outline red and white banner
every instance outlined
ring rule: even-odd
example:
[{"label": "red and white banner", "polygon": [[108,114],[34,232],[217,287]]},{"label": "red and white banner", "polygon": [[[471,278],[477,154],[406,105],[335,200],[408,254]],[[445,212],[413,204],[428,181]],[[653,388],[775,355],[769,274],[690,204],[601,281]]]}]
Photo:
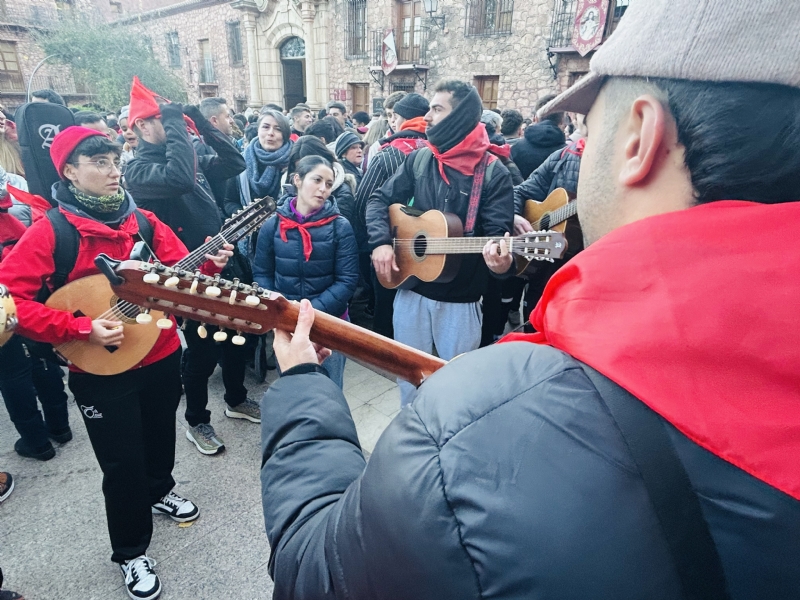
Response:
[{"label": "red and white banner", "polygon": [[382,46],[382,69],[385,75],[389,75],[397,66],[398,62],[394,33],[394,29],[386,29],[384,32],[384,36]]},{"label": "red and white banner", "polygon": [[581,56],[584,56],[594,49],[602,42],[607,20],[607,16],[610,0],[578,0],[576,15],[573,31],[572,44]]}]

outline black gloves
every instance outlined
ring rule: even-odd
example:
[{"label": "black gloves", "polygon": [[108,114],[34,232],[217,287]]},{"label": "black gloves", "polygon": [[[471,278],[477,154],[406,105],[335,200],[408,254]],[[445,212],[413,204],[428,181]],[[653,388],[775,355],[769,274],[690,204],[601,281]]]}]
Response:
[{"label": "black gloves", "polygon": [[183,113],[192,119],[197,127],[202,132],[212,126],[208,120],[203,116],[200,110],[197,106],[188,104],[183,106]]}]

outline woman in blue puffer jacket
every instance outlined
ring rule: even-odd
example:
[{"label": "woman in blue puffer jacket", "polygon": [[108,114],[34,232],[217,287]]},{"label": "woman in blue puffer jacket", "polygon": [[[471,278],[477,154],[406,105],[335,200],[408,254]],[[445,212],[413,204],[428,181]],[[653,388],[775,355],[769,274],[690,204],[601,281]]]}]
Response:
[{"label": "woman in blue puffer jacket", "polygon": [[[348,320],[347,308],[357,286],[359,273],[357,245],[352,227],[330,199],[334,178],[333,167],[328,160],[320,156],[307,156],[298,162],[292,181],[298,194],[281,205],[276,213],[263,226],[258,237],[254,267],[254,276],[259,285],[282,294],[290,300],[309,299],[315,309]],[[336,352],[323,363],[332,380],[343,388],[344,356]]]}]

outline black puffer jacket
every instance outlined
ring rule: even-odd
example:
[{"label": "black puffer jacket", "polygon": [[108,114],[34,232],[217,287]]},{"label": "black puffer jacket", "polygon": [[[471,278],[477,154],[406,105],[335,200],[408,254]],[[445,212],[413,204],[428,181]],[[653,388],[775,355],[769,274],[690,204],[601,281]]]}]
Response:
[{"label": "black puffer jacket", "polygon": [[[367,205],[366,218],[370,249],[393,242],[388,213],[389,205],[396,203],[407,204],[413,197],[413,208],[423,211],[437,210],[454,214],[461,218],[463,224],[466,220],[472,188],[473,176],[462,174],[448,166],[444,166],[444,171],[449,181],[449,186],[441,177],[437,160],[431,156],[421,177],[416,180],[414,170],[416,156],[421,152],[431,152],[425,149],[412,152],[389,180],[372,194]],[[507,232],[513,232],[513,187],[508,169],[498,160],[492,168],[493,172],[484,181],[474,236],[502,236]],[[435,301],[458,302],[477,302],[484,291],[490,272],[481,254],[468,254],[462,256],[458,273],[453,280],[447,283],[419,283],[413,288],[416,293]]]},{"label": "black puffer jacket", "polygon": [[278,214],[270,217],[262,227],[258,236],[253,272],[255,279],[262,287],[279,292],[291,300],[309,299],[315,308],[338,317],[344,315],[357,286],[359,275],[357,247],[352,227],[329,199],[321,211],[309,219],[316,221],[337,215],[332,223],[306,229],[311,234],[312,252],[308,261],[304,260],[303,246],[300,232],[296,228],[286,231],[287,242],[283,241],[280,235],[278,215],[297,221],[288,201],[278,207]]},{"label": "black puffer jacket", "polygon": [[526,200],[544,201],[551,192],[558,188],[563,188],[572,195],[576,196],[580,169],[581,157],[575,153],[571,152],[566,149],[562,149],[554,152],[534,171],[526,181],[514,188],[514,194],[515,214],[521,214]]},{"label": "black puffer jacket", "polygon": [[538,123],[525,128],[523,139],[513,145],[511,157],[519,169],[524,180],[556,150],[563,148],[566,144],[565,136],[562,130],[555,124],[548,120]]},{"label": "black puffer jacket", "polygon": [[156,145],[140,140],[135,158],[126,165],[125,184],[138,206],[154,212],[158,218],[169,226],[191,251],[203,244],[206,236],[218,234],[222,221],[209,181],[222,181],[236,176],[246,168],[244,158],[226,137],[205,120],[196,123],[205,140],[215,151],[215,155],[198,157],[188,134],[180,105],[171,104],[161,106],[162,118],[167,140],[165,144]]},{"label": "black puffer jacket", "polygon": [[[272,550],[269,565],[276,600],[384,600],[551,599],[678,600],[683,598],[673,563],[644,485],[618,429],[590,380],[572,357],[551,348],[526,343],[510,343],[485,348],[460,357],[425,381],[411,407],[402,411],[386,429],[366,466],[345,397],[331,380],[319,373],[289,375],[272,384],[262,403],[263,465],[261,474],[266,530]],[[697,494],[720,556],[731,600],[796,598],[800,582],[800,503],[708,452],[666,424],[671,439]]]}]

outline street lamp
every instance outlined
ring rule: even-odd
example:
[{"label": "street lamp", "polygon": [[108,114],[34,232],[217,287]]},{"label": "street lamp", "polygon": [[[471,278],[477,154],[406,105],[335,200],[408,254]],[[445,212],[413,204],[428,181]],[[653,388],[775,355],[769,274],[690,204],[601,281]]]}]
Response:
[{"label": "street lamp", "polygon": [[433,15],[438,11],[439,0],[422,0],[423,5],[425,12],[427,12],[431,21],[435,23],[443,32],[445,28],[445,15],[443,14],[436,16]]},{"label": "street lamp", "polygon": [[42,59],[35,67],[32,72],[28,82],[27,89],[26,102],[30,102],[31,93],[31,89],[34,77],[39,68],[47,61],[52,58],[58,56],[58,54],[52,54]]}]

